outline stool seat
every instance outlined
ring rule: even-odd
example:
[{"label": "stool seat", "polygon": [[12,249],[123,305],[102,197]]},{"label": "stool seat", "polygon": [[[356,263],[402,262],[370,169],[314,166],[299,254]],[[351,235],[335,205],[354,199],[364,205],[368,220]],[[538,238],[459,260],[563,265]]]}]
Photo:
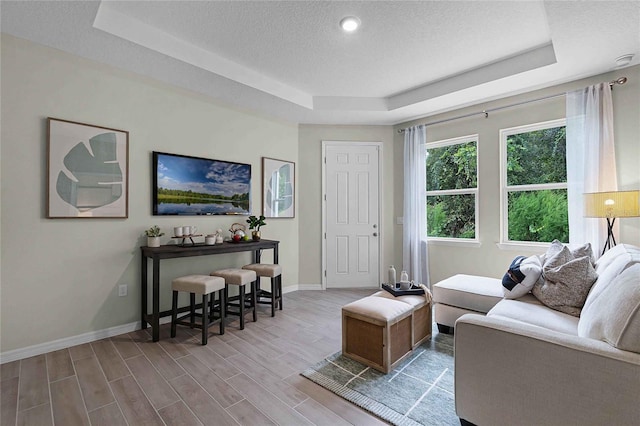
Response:
[{"label": "stool seat", "polygon": [[[220,323],[220,335],[224,334],[225,302],[226,298],[225,291],[226,287],[224,278],[204,275],[190,275],[176,278],[172,282],[172,304],[171,337],[176,337],[176,324],[191,326],[191,328],[200,328],[202,331],[202,345],[207,345],[208,328],[215,323]],[[180,291],[190,293],[190,302],[189,313],[178,318],[178,295]],[[202,296],[202,314],[196,313],[195,294]],[[215,304],[215,292],[218,292],[219,298],[219,303]],[[202,318],[201,324],[195,321],[196,315]],[[215,315],[217,305],[218,316]],[[184,320],[189,317],[189,321]]]},{"label": "stool seat", "polygon": [[257,275],[255,271],[233,268],[224,269],[214,271],[209,275],[224,278],[226,284],[241,285],[245,285],[252,282],[256,280]]},{"label": "stool seat", "polygon": [[217,276],[195,275],[186,276],[177,278],[172,281],[172,290],[193,293],[201,295],[211,293],[225,288],[225,279]]},{"label": "stool seat", "polygon": [[[255,271],[235,268],[228,268],[210,272],[211,276],[224,278],[225,284],[225,289],[226,313],[239,316],[240,320],[240,330],[244,330],[244,317],[247,312],[253,312],[253,322],[257,321],[257,313],[255,307],[255,303],[257,299],[256,284],[257,276]],[[239,287],[239,296],[229,297],[228,292],[230,284]],[[251,295],[249,298],[245,297],[245,284],[251,284]]]},{"label": "stool seat", "polygon": [[242,269],[248,270],[252,270],[256,272],[257,276],[264,277],[270,277],[270,278],[278,276],[282,274],[282,267],[278,264],[250,264],[242,267]]},{"label": "stool seat", "polygon": [[270,264],[254,263],[243,266],[243,270],[248,270],[255,271],[258,277],[270,278],[271,282],[271,291],[261,290],[260,285],[259,278],[256,280],[256,292],[257,296],[256,303],[263,304],[267,304],[271,305],[271,317],[275,316],[275,310],[277,305],[281,311],[283,309],[282,292],[282,285],[281,281],[282,277],[282,267],[278,264]]}]

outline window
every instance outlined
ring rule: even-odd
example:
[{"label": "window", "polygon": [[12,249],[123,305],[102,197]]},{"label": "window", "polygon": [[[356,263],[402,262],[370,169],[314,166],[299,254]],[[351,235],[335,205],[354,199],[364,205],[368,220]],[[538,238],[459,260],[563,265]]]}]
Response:
[{"label": "window", "polygon": [[427,234],[429,238],[462,240],[477,240],[477,186],[477,149],[478,135],[471,135],[427,144],[426,174],[427,222]]},{"label": "window", "polygon": [[566,243],[569,236],[567,205],[566,150],[566,123],[563,119],[500,130],[501,158],[502,220],[502,242],[519,242],[542,243],[550,242],[556,239]]}]

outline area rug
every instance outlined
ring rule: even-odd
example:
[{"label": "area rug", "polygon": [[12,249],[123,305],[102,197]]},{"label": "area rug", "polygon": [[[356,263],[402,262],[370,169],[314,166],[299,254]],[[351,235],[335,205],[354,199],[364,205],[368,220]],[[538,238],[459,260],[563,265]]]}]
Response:
[{"label": "area rug", "polygon": [[435,332],[433,338],[415,349],[411,355],[392,371],[386,375],[360,363],[343,356],[340,351],[301,373],[305,377],[345,399],[388,422],[400,426],[429,425],[460,425],[459,420],[455,414],[453,380],[453,336]]}]

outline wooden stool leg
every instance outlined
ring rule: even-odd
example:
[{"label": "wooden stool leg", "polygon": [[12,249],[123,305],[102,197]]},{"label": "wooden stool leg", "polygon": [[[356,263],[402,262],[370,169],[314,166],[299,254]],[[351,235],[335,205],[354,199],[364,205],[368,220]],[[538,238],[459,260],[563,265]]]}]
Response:
[{"label": "wooden stool leg", "polygon": [[202,317],[202,345],[207,345],[208,329],[209,322],[208,301],[208,294],[202,294],[202,304],[203,308]]},{"label": "wooden stool leg", "polygon": [[275,317],[275,308],[277,297],[277,285],[276,283],[277,277],[272,277],[271,280],[271,317]]},{"label": "wooden stool leg", "polygon": [[226,314],[225,315],[226,308],[226,299],[225,297],[226,289],[222,289],[218,291],[218,292],[220,311],[220,335],[224,335],[224,331],[225,323],[224,325]]},{"label": "wooden stool leg", "polygon": [[279,303],[279,310],[282,310],[283,308],[283,304],[282,285],[282,275],[279,275],[277,278],[277,284]]},{"label": "wooden stool leg", "polygon": [[194,329],[195,321],[195,293],[190,293],[190,328]]},{"label": "wooden stool leg", "polygon": [[244,320],[245,298],[245,285],[240,285],[239,288],[239,302],[240,324],[240,330],[244,330]]},{"label": "wooden stool leg", "polygon": [[177,313],[178,295],[178,291],[173,291],[172,294],[172,307],[171,328],[171,336],[172,338],[176,336],[176,327]]},{"label": "wooden stool leg", "polygon": [[251,306],[253,310],[253,321],[256,322],[257,320],[257,304],[258,306],[257,299],[257,289],[260,278],[258,276],[257,281],[251,282]]}]

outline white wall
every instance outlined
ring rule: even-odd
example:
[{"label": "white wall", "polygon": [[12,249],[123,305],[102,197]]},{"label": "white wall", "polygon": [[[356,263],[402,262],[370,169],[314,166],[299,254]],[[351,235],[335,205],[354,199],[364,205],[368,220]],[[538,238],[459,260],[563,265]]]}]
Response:
[{"label": "white wall", "polygon": [[[2,34],[1,89],[1,152],[1,236],[1,352],[9,351],[137,321],[139,317],[140,245],[146,245],[142,232],[155,223],[167,233],[161,242],[167,244],[172,226],[192,223],[207,234],[218,228],[226,230],[235,221],[244,223],[247,217],[154,217],[151,213],[151,152],[155,150],[252,164],[252,207],[258,215],[261,208],[261,156],[298,161],[298,130],[296,125],[225,107],[201,96],[136,75]],[[129,156],[129,219],[45,219],[46,156],[46,120],[48,116],[130,131]],[[229,254],[216,256],[166,260],[162,262],[162,309],[170,309],[170,280],[177,276],[192,273],[207,273],[216,268],[241,266],[250,260],[249,254]],[[263,238],[280,240],[280,262],[284,268],[283,286],[298,284],[298,218],[270,220],[262,230]],[[129,284],[129,296],[117,297],[118,284]]]},{"label": "white wall", "polygon": [[[429,250],[430,279],[433,283],[458,273],[482,275],[501,277],[515,255],[528,255],[541,252],[527,249],[501,250],[497,246],[500,236],[499,129],[561,118],[565,118],[565,97],[556,98],[490,113],[487,119],[482,115],[427,127],[427,142],[479,133],[478,155],[479,159],[479,229],[480,247],[467,247],[460,245],[431,244]],[[628,76],[628,82],[623,86],[615,86],[613,94],[618,185],[620,190],[640,189],[640,66],[629,68],[525,94],[491,102],[397,125],[396,130],[418,124],[433,122],[470,113],[512,104],[581,88],[604,81],[611,81],[621,76]],[[619,218],[620,230],[618,242],[640,245],[640,218]],[[395,157],[394,168],[396,176],[402,176],[402,154],[403,136],[395,131]],[[402,180],[396,178],[394,187],[396,214],[402,215]],[[402,233],[397,231],[395,243],[395,253],[401,253]]]},{"label": "white wall", "polygon": [[298,169],[299,207],[299,219],[300,251],[299,256],[300,284],[320,286],[322,279],[322,166],[322,141],[382,142],[382,164],[383,170],[381,232],[382,241],[381,256],[383,265],[390,264],[395,256],[393,249],[396,227],[393,223],[392,207],[394,181],[397,180],[397,173],[393,171],[394,158],[393,135],[391,126],[340,126],[318,125],[299,125],[299,165]]}]

